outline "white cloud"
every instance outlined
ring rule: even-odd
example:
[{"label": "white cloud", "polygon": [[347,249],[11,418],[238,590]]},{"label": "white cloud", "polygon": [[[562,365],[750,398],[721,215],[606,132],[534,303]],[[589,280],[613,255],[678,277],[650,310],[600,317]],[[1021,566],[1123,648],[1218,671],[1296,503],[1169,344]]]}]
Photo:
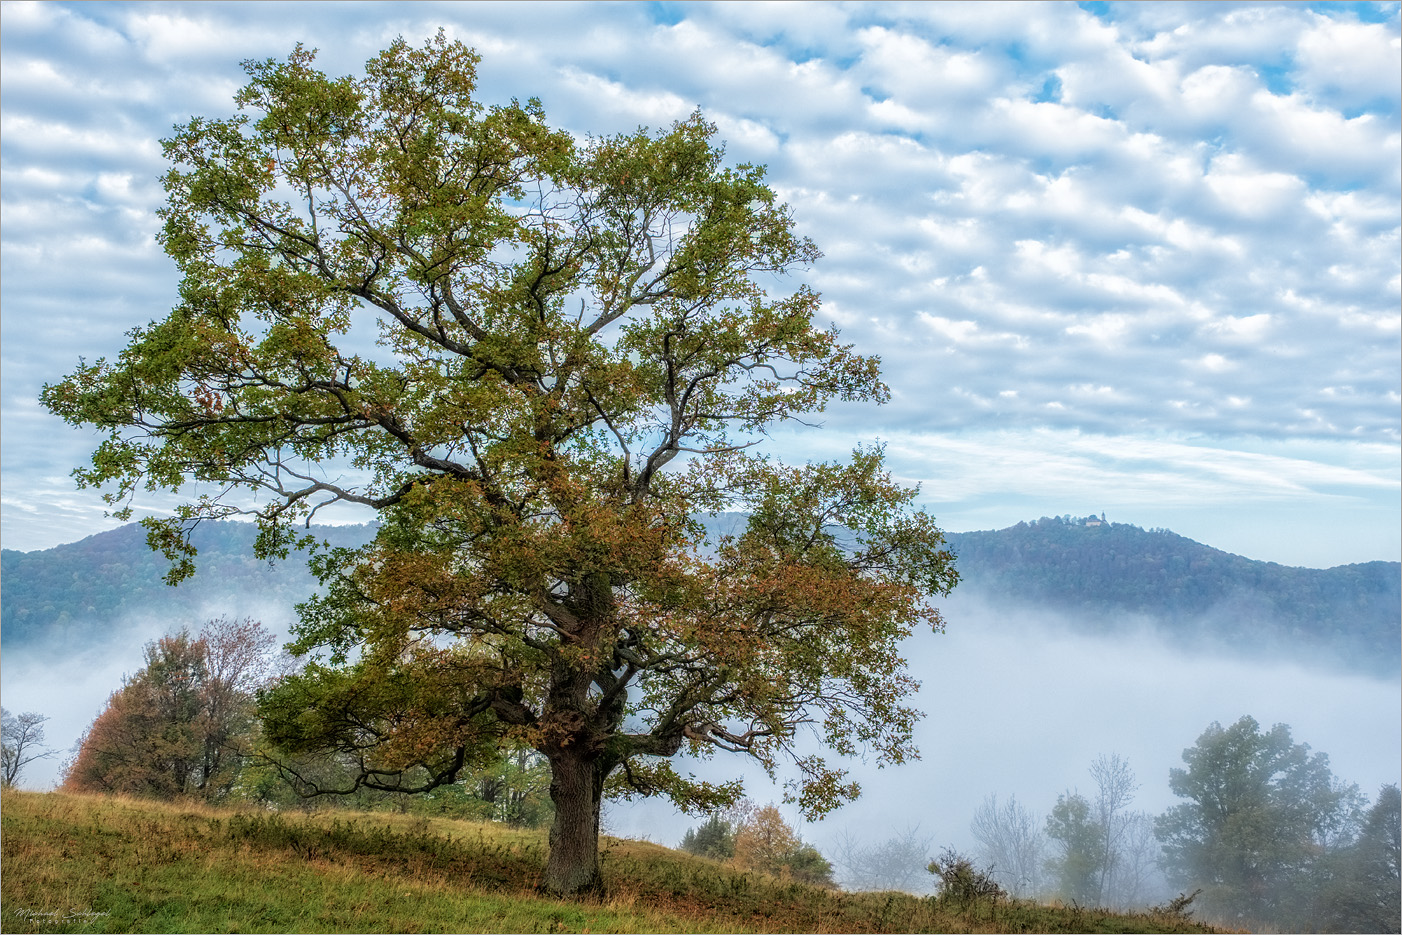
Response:
[{"label": "white cloud", "polygon": [[1345,107],[1367,106],[1380,100],[1399,101],[1399,75],[1402,71],[1402,42],[1396,32],[1380,23],[1366,23],[1319,17],[1313,27],[1299,38],[1297,50],[1301,84],[1314,95]]}]

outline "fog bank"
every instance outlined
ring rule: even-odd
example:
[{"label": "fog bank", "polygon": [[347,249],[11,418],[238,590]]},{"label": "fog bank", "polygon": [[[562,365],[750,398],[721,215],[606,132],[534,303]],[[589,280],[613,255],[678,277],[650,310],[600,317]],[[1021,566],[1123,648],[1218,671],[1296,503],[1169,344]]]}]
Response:
[{"label": "fog bank", "polygon": [[[935,843],[973,850],[969,822],[985,795],[1015,796],[1025,807],[1043,816],[1066,789],[1095,790],[1087,769],[1099,754],[1117,753],[1128,760],[1141,785],[1132,807],[1157,814],[1180,801],[1168,790],[1168,772],[1213,720],[1228,725],[1247,713],[1267,727],[1280,721],[1291,726],[1295,740],[1328,754],[1334,773],[1375,799],[1380,784],[1398,781],[1402,752],[1402,682],[1307,668],[1299,663],[1250,661],[1182,650],[1157,636],[1097,637],[1073,634],[1059,619],[1004,616],[971,599],[956,597],[945,602],[947,633],[913,635],[905,648],[910,667],[923,684],[915,705],[927,714],[915,731],[922,760],[880,770],[858,762],[851,767],[864,788],[861,798],[817,823],[802,825],[795,806],[783,806],[785,815],[810,841],[829,854],[844,832],[867,842],[883,840],[916,823]],[[674,844],[695,821],[661,802],[612,805],[607,818],[613,833]],[[733,756],[688,764],[702,778],[747,777],[750,797],[761,802],[782,795],[758,768]]]},{"label": "fog bank", "polygon": [[[1087,767],[1101,753],[1117,753],[1128,760],[1142,786],[1132,808],[1158,813],[1177,802],[1168,789],[1168,772],[1212,721],[1229,724],[1247,713],[1267,727],[1279,721],[1291,725],[1295,739],[1329,755],[1334,773],[1373,798],[1382,783],[1397,782],[1402,755],[1402,682],[1310,669],[1298,663],[1245,661],[1205,652],[1188,652],[1158,636],[1096,637],[1074,634],[1052,615],[1006,615],[958,594],[944,603],[947,633],[916,635],[905,646],[910,668],[923,683],[915,705],[927,714],[916,729],[922,760],[883,770],[857,761],[850,766],[865,790],[861,798],[817,823],[804,825],[793,806],[782,806],[785,816],[811,842],[830,855],[844,833],[864,842],[881,841],[915,824],[936,843],[972,850],[969,822],[985,795],[1011,796],[1043,816],[1066,789],[1093,790]],[[46,743],[61,755],[27,766],[23,786],[50,789],[68,751],[123,679],[143,665],[143,645],[183,622],[129,618],[103,643],[53,655],[6,653],[0,663],[4,706],[13,713],[32,710],[49,716]],[[695,820],[664,801],[608,805],[605,822],[611,833],[675,845]],[[749,796],[760,803],[779,800],[783,792],[751,761],[727,753],[708,761],[683,761],[679,766],[709,780],[745,776]],[[282,637],[290,620],[288,611],[250,606],[239,611],[257,617]]]}]

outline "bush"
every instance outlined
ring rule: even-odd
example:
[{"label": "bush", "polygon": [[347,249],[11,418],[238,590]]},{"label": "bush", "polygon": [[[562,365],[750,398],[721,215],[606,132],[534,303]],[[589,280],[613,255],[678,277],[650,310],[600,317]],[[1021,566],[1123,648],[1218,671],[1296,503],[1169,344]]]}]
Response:
[{"label": "bush", "polygon": [[946,847],[936,859],[930,863],[927,869],[939,878],[938,898],[957,902],[963,906],[986,899],[996,902],[1007,895],[993,878],[991,867],[980,869],[976,867],[972,860],[950,847]]}]

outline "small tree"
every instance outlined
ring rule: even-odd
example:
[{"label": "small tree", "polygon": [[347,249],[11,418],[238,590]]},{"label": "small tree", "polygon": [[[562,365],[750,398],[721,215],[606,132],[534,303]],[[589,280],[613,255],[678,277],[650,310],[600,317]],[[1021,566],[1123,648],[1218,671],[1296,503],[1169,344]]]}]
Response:
[{"label": "small tree", "polygon": [[1357,931],[1374,930],[1384,932],[1397,932],[1402,924],[1402,795],[1397,784],[1383,786],[1369,812],[1357,844],[1354,870],[1360,882],[1363,895],[1356,903],[1356,916],[1352,921]]},{"label": "small tree", "polygon": [[1045,859],[1046,841],[1037,819],[1012,796],[1000,805],[996,795],[990,795],[981,804],[971,823],[971,832],[978,845],[978,855],[1003,888],[1015,897],[1029,897],[1041,893]]},{"label": "small tree", "polygon": [[190,795],[208,799],[223,798],[235,784],[252,725],[253,693],[263,674],[274,639],[254,620],[236,622],[222,618],[210,621],[196,639],[186,631],[154,641],[146,647],[146,664],[109,698],[107,705],[79,742],[79,750],[64,779],[63,788],[70,791],[123,793],[168,798]]},{"label": "small tree", "polygon": [[[167,139],[162,244],[181,270],[180,303],[163,320],[137,330],[117,361],[86,364],[42,394],[51,412],[108,433],[79,482],[101,486],[123,517],[136,490],[204,482],[206,492],[165,521],[147,520],[151,542],[173,558],[172,581],[193,570],[187,523],[248,510],[259,517],[258,556],[287,556],[298,523],[330,503],[354,504],[379,514],[377,539],[361,550],[325,550],[312,565],[326,590],[303,607],[295,647],[309,665],[262,698],[265,735],[287,757],[336,751],[357,767],[353,780],[306,793],[422,792],[453,783],[504,747],[531,746],[549,761],[555,814],[544,886],[563,895],[597,888],[600,803],[606,794],[666,795],[690,811],[720,808],[740,797],[740,783],[706,784],[677,774],[669,758],[722,750],[750,756],[771,773],[787,757],[800,775],[790,792],[807,816],[823,814],[860,791],[820,755],[795,754],[798,730],[812,726],[830,751],[898,763],[914,755],[912,690],[898,646],[916,626],[943,626],[928,596],[947,593],[957,579],[937,526],[885,472],[880,448],[859,450],[845,463],[784,467],[751,451],[773,424],[810,420],[833,400],[886,400],[878,365],[814,324],[820,301],[805,285],[772,297],[767,290],[819,258],[755,165],[725,166],[714,128],[698,114],[663,131],[582,139],[548,126],[538,101],[485,108],[474,99],[477,55],[441,34],[418,49],[398,39],[357,77],[328,78],[300,45],[286,61],[250,62],[234,119],[193,119]],[[701,516],[726,510],[750,515],[743,533],[709,540]],[[380,334],[374,353],[351,328],[369,314]]]},{"label": "small tree", "polygon": [[1047,820],[1046,835],[1056,844],[1057,852],[1048,865],[1056,881],[1056,889],[1062,898],[1083,905],[1098,905],[1102,902],[1101,879],[1106,860],[1105,839],[1095,815],[1093,804],[1084,796],[1073,791],[1059,796]]},{"label": "small tree", "polygon": [[926,873],[931,858],[932,838],[920,834],[917,827],[910,827],[901,833],[874,844],[861,844],[845,832],[839,840],[834,859],[841,871],[841,881],[845,889],[861,891],[875,891],[894,890],[906,892],[918,892],[925,889]]},{"label": "small tree", "polygon": [[681,849],[694,855],[719,860],[729,859],[735,856],[735,830],[731,823],[718,815],[713,815],[697,827],[687,831],[680,845]]},{"label": "small tree", "polygon": [[[1127,899],[1137,899],[1154,856],[1144,852],[1144,817],[1128,811],[1138,787],[1133,771],[1122,757],[1114,754],[1100,756],[1091,764],[1090,772],[1095,784],[1095,795],[1089,798],[1073,791],[1059,797],[1046,825],[1047,836],[1054,841],[1059,852],[1049,863],[1062,897],[1080,903],[1102,906],[1124,905]],[[1134,896],[1127,895],[1127,888],[1133,888]]]},{"label": "small tree", "polygon": [[1137,811],[1125,813],[1123,827],[1118,842],[1114,877],[1111,884],[1110,895],[1114,905],[1124,908],[1140,907],[1173,896],[1167,889],[1161,868],[1162,849],[1155,835],[1154,816],[1146,812]]},{"label": "small tree", "polygon": [[0,780],[6,788],[14,786],[18,781],[25,766],[35,761],[53,756],[57,752],[43,747],[45,736],[43,725],[49,718],[35,712],[25,712],[16,716],[0,707],[0,762]]},{"label": "small tree", "polygon": [[1321,931],[1397,933],[1402,926],[1402,795],[1396,784],[1382,786],[1376,801],[1368,810],[1357,839],[1351,846],[1335,853],[1329,877],[1325,884],[1315,928]]},{"label": "small tree", "polygon": [[1099,756],[1091,765],[1090,772],[1095,783],[1094,817],[1102,839],[1097,898],[1100,905],[1108,904],[1117,882],[1117,877],[1126,837],[1130,829],[1128,809],[1139,786],[1128,763],[1117,754]]},{"label": "small tree", "polygon": [[947,847],[928,865],[927,870],[939,879],[937,897],[942,900],[953,900],[965,908],[983,901],[996,902],[1007,895],[992,875],[990,868],[979,868],[973,860],[952,848]]},{"label": "small tree", "polygon": [[734,842],[734,861],[742,867],[822,885],[832,886],[832,866],[815,847],[802,841],[792,827],[785,822],[777,806],[770,804],[753,811],[736,830]]},{"label": "small tree", "polygon": [[503,753],[495,763],[476,771],[469,779],[472,794],[490,808],[486,817],[511,825],[534,827],[548,823],[553,816],[553,806],[549,798],[550,776],[548,764],[544,757],[532,749],[521,747]]}]

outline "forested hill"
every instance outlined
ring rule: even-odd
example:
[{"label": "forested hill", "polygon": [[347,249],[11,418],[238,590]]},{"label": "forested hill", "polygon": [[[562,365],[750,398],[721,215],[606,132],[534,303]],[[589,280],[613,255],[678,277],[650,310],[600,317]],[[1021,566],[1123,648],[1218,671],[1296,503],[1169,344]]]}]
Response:
[{"label": "forested hill", "polygon": [[1402,658],[1402,563],[1381,561],[1317,569],[1285,566],[1230,554],[1164,530],[1069,516],[1045,518],[999,530],[948,534],[961,576],[960,590],[1014,610],[1056,610],[1086,629],[1117,630],[1140,624],[1178,636],[1186,643],[1217,643],[1243,650],[1264,649],[1308,659],[1326,659],[1377,672],[1397,672]]},{"label": "forested hill", "polygon": [[[1237,652],[1288,652],[1312,661],[1333,661],[1384,674],[1396,673],[1402,660],[1399,613],[1402,602],[1402,564],[1377,561],[1322,570],[1282,566],[1232,555],[1163,530],[1146,530],[1131,525],[1055,516],[999,530],[949,534],[962,580],[956,592],[1033,620],[1046,610],[1082,629],[1113,632],[1148,626],[1188,643],[1216,643]],[[134,524],[40,552],[0,552],[0,628],[6,648],[67,646],[91,641],[131,620],[156,619],[196,627],[209,615],[293,618],[292,606],[310,594],[314,584],[299,556],[275,566],[252,557],[253,528],[244,522],[202,523],[194,537],[200,552],[196,577],[173,589],[162,583],[167,561],[146,548],[144,530]],[[312,532],[338,546],[362,543],[372,535],[372,526],[327,527]],[[742,518],[731,516],[726,531]]]},{"label": "forested hill", "polygon": [[[301,555],[279,563],[257,560],[252,553],[255,530],[252,524],[237,522],[202,522],[192,537],[199,552],[194,577],[173,588],[163,582],[170,562],[147,547],[145,529],[135,523],[46,550],[30,552],[0,551],[0,633],[7,648],[40,644],[57,648],[74,638],[101,637],[103,631],[138,618],[168,618],[171,630],[183,623],[197,630],[203,615],[261,616],[273,609],[289,621],[294,615],[293,606],[311,594],[315,584]],[[334,545],[358,545],[370,539],[372,526],[315,526],[313,533]]]}]

